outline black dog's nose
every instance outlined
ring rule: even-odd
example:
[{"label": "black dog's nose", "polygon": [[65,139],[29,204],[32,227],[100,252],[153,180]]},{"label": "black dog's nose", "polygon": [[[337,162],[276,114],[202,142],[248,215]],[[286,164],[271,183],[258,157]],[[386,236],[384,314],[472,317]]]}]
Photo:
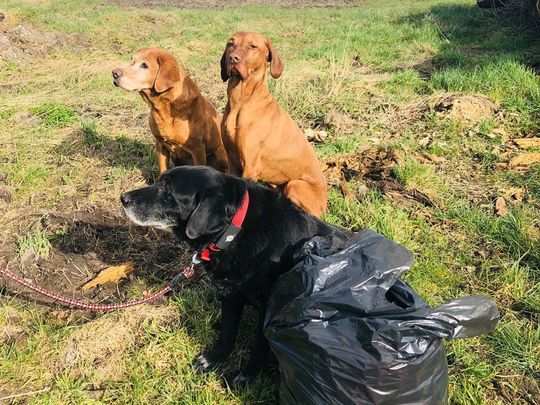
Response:
[{"label": "black dog's nose", "polygon": [[115,69],[112,71],[112,75],[114,79],[118,79],[121,75],[121,73],[120,69]]},{"label": "black dog's nose", "polygon": [[234,54],[229,55],[229,62],[232,63],[238,63],[240,59],[240,57],[238,55],[233,53]]},{"label": "black dog's nose", "polygon": [[125,206],[129,204],[130,200],[128,193],[122,193],[120,197],[120,200],[123,206]]}]

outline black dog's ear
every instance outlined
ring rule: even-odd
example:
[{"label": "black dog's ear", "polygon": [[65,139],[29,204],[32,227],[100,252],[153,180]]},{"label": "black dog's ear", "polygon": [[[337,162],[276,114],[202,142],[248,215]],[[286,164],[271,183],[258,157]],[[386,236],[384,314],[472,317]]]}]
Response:
[{"label": "black dog's ear", "polygon": [[190,216],[186,225],[186,234],[188,238],[193,240],[205,235],[211,234],[220,230],[225,225],[226,219],[226,209],[223,196],[221,192],[217,191],[214,195],[208,196],[209,195],[204,196]]},{"label": "black dog's ear", "polygon": [[204,192],[199,203],[190,216],[186,224],[186,236],[191,240],[220,231],[227,224],[241,204],[246,187],[242,180],[235,178],[231,178],[223,184],[215,187],[211,187]]},{"label": "black dog's ear", "polygon": [[220,61],[221,69],[221,77],[224,83],[225,82],[231,77],[229,76],[227,69],[227,60],[226,62],[227,47],[226,47]]}]

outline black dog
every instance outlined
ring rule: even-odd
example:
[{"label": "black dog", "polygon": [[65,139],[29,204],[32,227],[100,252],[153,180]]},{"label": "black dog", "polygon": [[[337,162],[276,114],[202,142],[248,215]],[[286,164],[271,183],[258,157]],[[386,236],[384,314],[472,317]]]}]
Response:
[{"label": "black dog", "polygon": [[[167,171],[151,186],[122,194],[121,201],[127,216],[138,225],[172,229],[179,239],[187,242],[203,256],[209,254],[209,244],[211,257],[204,261],[205,268],[220,292],[222,313],[220,336],[216,344],[193,361],[199,371],[208,371],[223,362],[233,350],[243,306],[247,304],[255,306],[259,315],[255,341],[248,362],[234,380],[234,384],[245,383],[262,370],[268,350],[268,344],[263,334],[263,323],[267,301],[272,285],[277,278],[293,266],[293,254],[305,242],[316,235],[327,236],[336,247],[350,237],[350,232],[328,224],[308,214],[281,194],[265,186],[224,174],[208,167],[184,166]],[[231,221],[238,216],[237,212],[245,212],[246,216],[237,235],[229,235]],[[219,252],[212,243],[225,240],[225,246]],[[250,200],[246,206],[246,196]]]}]

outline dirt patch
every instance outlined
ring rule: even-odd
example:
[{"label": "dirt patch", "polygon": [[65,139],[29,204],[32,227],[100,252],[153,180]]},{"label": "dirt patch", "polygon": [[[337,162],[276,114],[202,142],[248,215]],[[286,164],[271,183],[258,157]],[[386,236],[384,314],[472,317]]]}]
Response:
[{"label": "dirt patch", "polygon": [[[332,156],[323,162],[323,170],[329,183],[340,187],[345,197],[350,196],[350,192],[346,182],[355,180],[370,188],[378,190],[394,202],[416,201],[427,206],[438,206],[433,199],[419,190],[415,189],[406,189],[398,180],[393,177],[393,166],[403,163],[403,159],[397,151],[392,149],[383,149],[371,148],[359,153],[351,153]],[[356,194],[354,197],[361,200],[364,196]]]},{"label": "dirt patch", "polygon": [[28,25],[17,25],[19,26],[3,28],[0,32],[0,57],[6,60],[27,60],[44,55],[63,44],[63,38],[56,34],[42,31]]},{"label": "dirt patch", "polygon": [[29,61],[41,57],[58,50],[59,48],[67,46],[71,49],[75,50],[84,47],[86,50],[90,45],[90,41],[82,36],[78,35],[66,36],[59,34],[44,31],[27,24],[20,24],[22,25],[4,27],[0,29],[0,60],[8,61],[15,60]]},{"label": "dirt patch", "polygon": [[298,1],[288,0],[234,0],[225,2],[216,0],[189,0],[185,1],[169,0],[114,0],[113,3],[123,7],[134,8],[145,8],[172,7],[184,9],[222,9],[226,7],[237,6],[242,6],[255,4],[276,5],[294,8],[317,7],[352,7],[360,5],[362,2],[359,0],[324,0],[320,1],[312,0],[302,0]]},{"label": "dirt patch", "polygon": [[347,134],[352,132],[357,124],[356,120],[351,117],[346,113],[335,109],[331,109],[324,117],[324,123],[326,127],[333,129],[335,133]]},{"label": "dirt patch", "polygon": [[[54,293],[89,302],[99,303],[123,302],[130,298],[125,294],[127,290],[138,290],[143,294],[155,289],[174,276],[189,259],[189,254],[172,234],[141,227],[131,226],[127,219],[99,211],[87,213],[78,212],[66,215],[49,214],[41,219],[37,225],[51,236],[51,252],[47,258],[26,258],[24,263],[16,254],[17,248],[15,239],[0,248],[0,256],[6,258],[7,269]],[[81,287],[103,269],[128,261],[133,262],[135,270],[132,276],[118,285],[107,284],[89,292],[82,292]],[[24,298],[40,302],[49,302],[43,297],[27,291],[13,282],[9,282],[6,289],[9,294],[20,293]]]},{"label": "dirt patch", "polygon": [[2,325],[0,329],[0,345],[7,345],[15,343],[20,340],[23,340],[26,336],[25,329],[23,325],[24,321],[22,320],[18,311],[8,305],[4,305],[0,314],[0,321]]},{"label": "dirt patch", "polygon": [[423,97],[410,103],[398,106],[391,106],[382,109],[389,118],[382,121],[392,134],[401,134],[400,128],[421,122],[426,113],[435,113],[439,118],[459,120],[472,127],[485,118],[496,117],[499,110],[499,105],[484,95],[480,94],[445,93],[443,94],[437,94]]},{"label": "dirt patch", "polygon": [[436,112],[437,115],[459,120],[467,122],[471,124],[475,124],[486,118],[493,116],[499,109],[498,105],[487,97],[479,94],[473,95],[468,95],[456,93],[442,96],[439,100],[433,100],[430,104],[430,109]]}]

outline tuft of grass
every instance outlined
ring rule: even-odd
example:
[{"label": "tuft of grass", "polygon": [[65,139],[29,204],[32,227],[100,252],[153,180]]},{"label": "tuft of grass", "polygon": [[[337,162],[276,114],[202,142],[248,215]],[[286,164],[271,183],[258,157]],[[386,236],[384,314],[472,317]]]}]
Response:
[{"label": "tuft of grass", "polygon": [[83,138],[85,143],[91,147],[100,148],[104,145],[105,141],[103,136],[98,132],[96,120],[92,119],[85,119],[87,118],[81,120],[81,126]]},{"label": "tuft of grass", "polygon": [[34,231],[31,231],[17,238],[17,248],[19,257],[23,258],[22,257],[31,252],[37,259],[46,259],[50,256],[52,247],[50,242],[48,238],[43,230],[38,229]]},{"label": "tuft of grass", "polygon": [[[462,204],[449,209],[448,216],[450,218],[459,220],[459,223],[466,229],[474,232],[476,236],[485,243],[487,247],[495,251],[503,252],[514,260],[518,260],[531,265],[534,268],[540,268],[540,238],[536,235],[531,235],[529,231],[530,227],[538,225],[538,217],[531,222],[531,218],[523,208],[514,208],[507,214],[501,217],[497,217],[493,214],[480,207],[472,207]],[[538,215],[536,210],[533,211]]]},{"label": "tuft of grass", "polygon": [[47,127],[58,128],[64,127],[70,125],[76,121],[78,117],[77,113],[69,107],[55,102],[47,102],[35,107],[30,108],[29,111],[32,115],[42,118],[42,124]]}]

